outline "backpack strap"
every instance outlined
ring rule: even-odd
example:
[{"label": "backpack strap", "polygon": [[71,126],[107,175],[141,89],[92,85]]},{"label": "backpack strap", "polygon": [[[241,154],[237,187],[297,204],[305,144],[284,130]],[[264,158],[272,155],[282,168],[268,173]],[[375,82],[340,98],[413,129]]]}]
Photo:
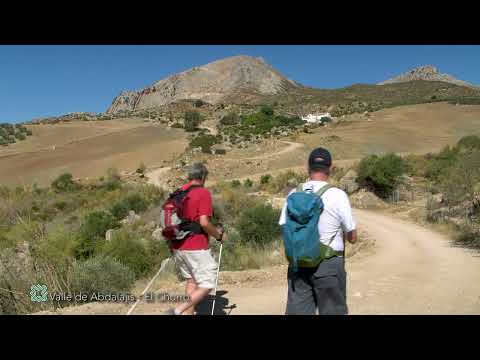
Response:
[{"label": "backpack strap", "polygon": [[326,184],[315,193],[317,196],[321,197],[325,192],[331,188],[335,187],[334,186],[329,184]]},{"label": "backpack strap", "polygon": [[169,194],[169,200],[180,193],[185,193],[185,195],[189,193],[193,189],[201,187],[200,185],[191,185],[187,188],[182,190],[181,188],[176,189],[175,191]]},{"label": "backpack strap", "polygon": [[297,192],[302,192],[303,190],[303,185],[305,184],[301,183],[297,186],[296,191]]},{"label": "backpack strap", "polygon": [[[331,188],[335,187],[334,186],[329,184],[326,184],[316,192],[316,195],[320,197],[328,190]],[[333,241],[338,233],[339,230],[337,230],[330,240],[327,245],[330,246],[330,245]]]}]

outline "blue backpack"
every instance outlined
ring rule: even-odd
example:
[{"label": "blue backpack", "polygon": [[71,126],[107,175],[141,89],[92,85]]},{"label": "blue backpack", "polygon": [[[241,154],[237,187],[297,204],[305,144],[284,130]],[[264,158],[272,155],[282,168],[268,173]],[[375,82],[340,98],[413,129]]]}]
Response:
[{"label": "blue backpack", "polygon": [[319,237],[318,224],[320,215],[323,212],[324,206],[321,196],[329,189],[333,186],[327,184],[315,193],[303,191],[303,183],[297,187],[297,191],[289,195],[287,199],[286,222],[283,227],[283,237],[286,256],[293,270],[297,271],[299,267],[317,267],[323,260],[331,257],[340,255],[341,252],[335,251],[329,246],[335,237],[336,233],[327,245],[321,243]]}]

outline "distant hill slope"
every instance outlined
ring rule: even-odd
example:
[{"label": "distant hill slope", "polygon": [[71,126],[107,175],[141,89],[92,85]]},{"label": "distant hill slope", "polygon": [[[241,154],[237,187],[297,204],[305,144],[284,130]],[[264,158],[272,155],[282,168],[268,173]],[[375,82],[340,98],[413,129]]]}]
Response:
[{"label": "distant hill slope", "polygon": [[265,95],[273,95],[285,92],[290,88],[299,87],[300,85],[284,76],[273,68],[262,59],[243,55],[223,59],[173,75],[165,79],[158,81],[151,86],[139,91],[125,91],[115,98],[106,113],[115,113],[122,110],[128,111],[148,108],[166,104],[183,99],[199,99],[211,103],[217,103],[227,96],[238,93]]},{"label": "distant hill slope", "polygon": [[277,103],[283,108],[293,113],[304,114],[329,111],[333,116],[341,116],[347,114],[378,111],[382,109],[405,105],[410,105],[435,102],[449,102],[463,104],[480,104],[480,89],[456,85],[446,82],[418,80],[414,81],[386,84],[382,86],[367,84],[357,84],[339,89],[326,89],[300,88],[294,89],[285,94],[281,94],[264,98],[262,102]]},{"label": "distant hill slope", "polygon": [[455,84],[461,86],[471,87],[475,87],[474,85],[465,81],[457,79],[449,74],[443,74],[439,72],[437,68],[431,65],[425,65],[416,68],[385,81],[378,84],[378,85],[382,85],[396,83],[406,82],[418,80],[431,81],[440,81]]}]

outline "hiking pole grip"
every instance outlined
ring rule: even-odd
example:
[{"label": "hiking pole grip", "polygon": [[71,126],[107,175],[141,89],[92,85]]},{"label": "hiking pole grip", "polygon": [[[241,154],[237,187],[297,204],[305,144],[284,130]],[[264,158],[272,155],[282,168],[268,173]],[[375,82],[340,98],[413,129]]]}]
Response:
[{"label": "hiking pole grip", "polygon": [[223,246],[223,242],[221,242],[219,254],[217,272],[215,287],[215,290],[213,302],[211,315],[214,315],[214,311],[216,298],[218,282],[220,268],[221,258]]}]

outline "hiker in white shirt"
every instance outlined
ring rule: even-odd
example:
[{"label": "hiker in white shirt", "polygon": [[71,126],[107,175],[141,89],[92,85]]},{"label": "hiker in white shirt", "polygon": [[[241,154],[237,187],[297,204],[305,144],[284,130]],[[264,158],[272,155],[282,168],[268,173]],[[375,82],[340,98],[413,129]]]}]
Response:
[{"label": "hiker in white shirt", "polygon": [[[346,276],[344,258],[343,254],[345,249],[344,240],[355,243],[357,239],[356,226],[347,194],[339,188],[330,187],[321,196],[324,206],[318,224],[319,242],[330,246],[335,252],[335,256],[324,260],[317,267],[299,268],[296,272],[289,266],[288,277],[288,296],[286,314],[300,314],[304,315],[311,314],[333,314],[346,315],[348,311],[346,301]],[[331,156],[327,149],[317,148],[310,154],[308,162],[309,181],[302,185],[303,191],[316,193],[327,184],[332,164]],[[279,224],[284,225],[287,220],[287,204],[285,204],[280,217]],[[297,190],[293,189],[289,195]]]}]

